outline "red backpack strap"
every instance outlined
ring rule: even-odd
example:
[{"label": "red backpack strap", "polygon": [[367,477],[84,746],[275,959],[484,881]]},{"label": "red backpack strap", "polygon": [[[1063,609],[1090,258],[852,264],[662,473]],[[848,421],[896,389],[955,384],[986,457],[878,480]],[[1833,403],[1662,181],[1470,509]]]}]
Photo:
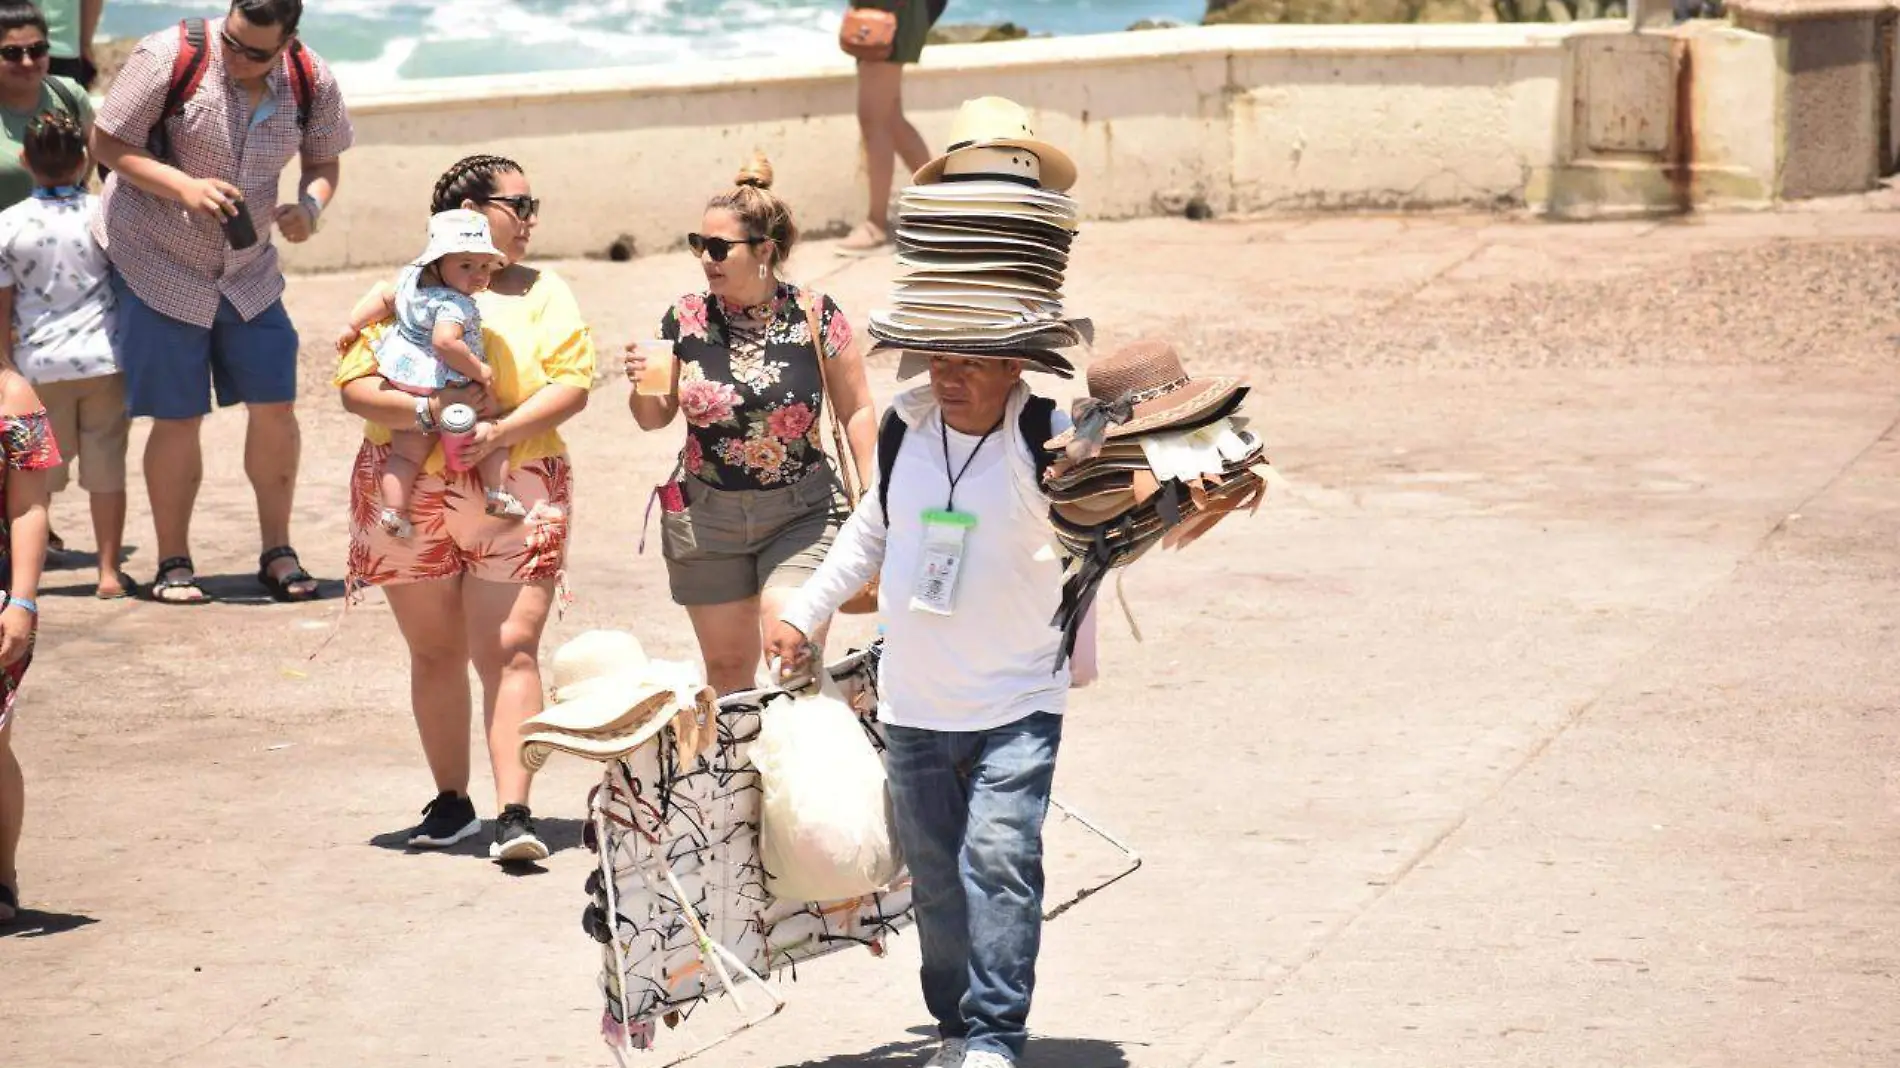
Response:
[{"label": "red backpack strap", "polygon": [[204,18],[182,20],[178,25],[179,46],[163,107],[148,140],[148,149],[155,158],[169,161],[171,153],[166,122],[179,114],[198,89],[208,66],[207,27]]},{"label": "red backpack strap", "polygon": [[285,54],[286,72],[291,84],[297,112],[298,127],[300,131],[307,130],[314,103],[316,73],[311,55],[299,39],[293,38]]}]

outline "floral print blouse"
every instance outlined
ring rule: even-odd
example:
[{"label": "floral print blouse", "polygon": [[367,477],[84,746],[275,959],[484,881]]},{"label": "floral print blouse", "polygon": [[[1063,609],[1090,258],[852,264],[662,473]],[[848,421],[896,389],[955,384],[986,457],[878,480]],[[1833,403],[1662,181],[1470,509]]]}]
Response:
[{"label": "floral print blouse", "polygon": [[[0,448],[4,448],[5,462],[0,468],[0,504],[4,504],[5,473],[12,470],[40,470],[58,467],[63,461],[44,408],[22,415],[0,416]],[[11,569],[11,531],[6,508],[0,506],[0,590],[10,583]]]},{"label": "floral print blouse", "polygon": [[[685,472],[707,484],[729,490],[769,489],[795,484],[825,466],[820,430],[824,398],[805,306],[810,294],[782,282],[769,303],[755,310],[733,309],[708,293],[685,295],[663,317],[659,336],[670,341],[679,364],[679,405],[689,427],[681,462]],[[824,296],[819,317],[827,359],[847,351],[854,337],[848,320],[831,298]]]}]

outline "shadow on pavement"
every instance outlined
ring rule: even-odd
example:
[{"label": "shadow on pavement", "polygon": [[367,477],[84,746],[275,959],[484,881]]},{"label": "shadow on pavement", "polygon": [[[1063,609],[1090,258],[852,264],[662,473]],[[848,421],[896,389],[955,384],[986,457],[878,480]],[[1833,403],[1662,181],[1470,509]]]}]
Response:
[{"label": "shadow on pavement", "polygon": [[[274,607],[280,604],[271,598],[269,592],[258,580],[255,572],[239,574],[197,575],[198,585],[217,603],[252,607]],[[342,598],[347,588],[343,580],[319,578],[316,602]],[[294,606],[286,603],[285,608]]]},{"label": "shadow on pavement", "polygon": [[[480,832],[450,847],[439,849],[416,848],[408,845],[409,827],[375,836],[367,843],[374,847],[395,852],[417,855],[430,854],[488,859],[494,832],[493,820],[486,820]],[[567,818],[537,818],[535,822],[536,831],[553,855],[567,850],[582,848],[582,820]],[[515,875],[543,874],[546,870],[539,864],[505,864],[502,870]]]},{"label": "shadow on pavement", "polygon": [[40,938],[64,933],[95,924],[99,921],[91,916],[42,911],[23,907],[9,924],[0,925],[0,938]]},{"label": "shadow on pavement", "polygon": [[[1128,1062],[1120,1044],[1111,1041],[1031,1035],[1021,1068],[1127,1068]],[[919,1038],[906,1042],[893,1042],[864,1052],[836,1055],[820,1060],[803,1062],[785,1068],[894,1068],[899,1065],[913,1068],[937,1048],[933,1029],[919,1027],[910,1031]]]}]

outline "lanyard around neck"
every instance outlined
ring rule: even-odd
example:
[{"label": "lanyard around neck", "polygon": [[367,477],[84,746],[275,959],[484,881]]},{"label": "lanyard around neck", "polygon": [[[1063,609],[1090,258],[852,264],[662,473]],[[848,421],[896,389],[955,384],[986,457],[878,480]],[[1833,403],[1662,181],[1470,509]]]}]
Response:
[{"label": "lanyard around neck", "polygon": [[949,449],[947,422],[939,412],[940,430],[949,485],[949,490],[945,511],[954,512],[954,495],[957,487],[983,446],[1003,424],[1008,415],[1000,417],[994,425],[981,436],[960,469],[952,475],[950,471],[952,465]]}]

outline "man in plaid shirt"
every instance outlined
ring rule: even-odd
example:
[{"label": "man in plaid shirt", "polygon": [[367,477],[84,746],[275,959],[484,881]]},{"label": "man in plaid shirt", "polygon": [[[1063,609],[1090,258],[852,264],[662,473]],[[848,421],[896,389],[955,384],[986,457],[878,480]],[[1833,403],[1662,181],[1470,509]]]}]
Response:
[{"label": "man in plaid shirt", "polygon": [[[143,460],[161,560],[151,595],[162,604],[202,604],[209,599],[196,582],[189,546],[190,520],[202,474],[200,426],[213,404],[248,406],[245,466],[256,496],[263,545],[258,578],[278,601],[313,599],[318,589],[289,546],[289,525],[301,442],[294,409],[298,336],[281,302],[284,280],[271,234],[299,243],[311,237],[338,185],[341,155],[352,143],[352,129],[338,86],[327,67],[311,54],[312,82],[308,124],[302,127],[287,56],[302,12],[302,0],[233,0],[226,18],[207,20],[203,80],[177,115],[161,118],[181,44],[177,26],[144,38],[115,79],[95,121],[94,152],[111,170],[96,233],[108,252],[119,309],[118,338],[130,413],[154,420]],[[247,248],[232,249],[222,224],[247,212],[259,239]],[[301,159],[300,198],[295,204],[278,204],[279,177],[294,157]],[[147,148],[153,128],[162,120],[170,141],[168,159],[156,159]]]}]

